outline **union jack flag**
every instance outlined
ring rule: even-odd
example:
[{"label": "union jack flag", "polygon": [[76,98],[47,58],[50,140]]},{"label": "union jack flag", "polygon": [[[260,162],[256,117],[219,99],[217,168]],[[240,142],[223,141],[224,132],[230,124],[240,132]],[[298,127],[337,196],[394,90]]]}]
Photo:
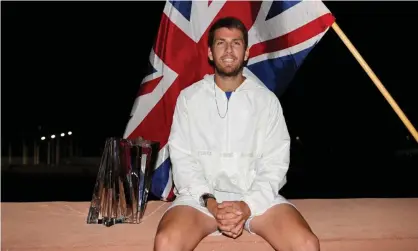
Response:
[{"label": "union jack flag", "polygon": [[200,1],[167,1],[164,8],[157,37],[150,54],[150,70],[148,75],[144,77],[139,89],[124,136],[126,138],[133,138],[140,137],[159,142],[161,146],[158,155],[158,159],[153,177],[151,193],[164,201],[172,201],[175,197],[171,171],[171,167],[167,145],[174,110],[177,98],[182,89],[201,79],[204,75],[214,73],[208,62],[207,32],[210,26],[220,18],[231,16],[239,18],[249,30],[250,57],[244,71],[260,81],[279,96],[283,93],[307,55],[320,40],[327,31],[334,21],[334,17],[323,3],[315,0],[295,1]]}]

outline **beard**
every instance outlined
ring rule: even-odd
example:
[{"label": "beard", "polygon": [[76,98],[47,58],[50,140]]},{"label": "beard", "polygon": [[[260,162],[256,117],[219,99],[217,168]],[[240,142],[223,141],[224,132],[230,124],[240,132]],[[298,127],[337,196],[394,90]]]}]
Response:
[{"label": "beard", "polygon": [[218,74],[219,75],[223,77],[235,77],[239,75],[243,69],[245,62],[243,61],[241,61],[241,63],[235,67],[223,67],[220,65],[215,61],[214,64],[215,70]]}]

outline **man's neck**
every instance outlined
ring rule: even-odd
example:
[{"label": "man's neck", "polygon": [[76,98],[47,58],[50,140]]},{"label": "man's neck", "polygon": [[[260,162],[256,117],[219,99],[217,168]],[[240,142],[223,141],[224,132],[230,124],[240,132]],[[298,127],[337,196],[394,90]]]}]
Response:
[{"label": "man's neck", "polygon": [[224,91],[227,92],[236,90],[244,81],[246,78],[241,74],[239,74],[236,76],[231,77],[221,76],[217,74],[215,74],[214,80],[218,87]]}]

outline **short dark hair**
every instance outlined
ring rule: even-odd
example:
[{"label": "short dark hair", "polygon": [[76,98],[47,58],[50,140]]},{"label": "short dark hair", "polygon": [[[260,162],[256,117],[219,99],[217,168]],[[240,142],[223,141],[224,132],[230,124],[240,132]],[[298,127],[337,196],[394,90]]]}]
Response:
[{"label": "short dark hair", "polygon": [[232,29],[234,28],[239,30],[242,32],[244,39],[245,47],[249,46],[248,45],[248,33],[247,29],[243,23],[242,22],[242,21],[234,17],[225,17],[216,21],[211,27],[209,31],[208,38],[208,47],[212,47],[214,40],[215,35],[215,31],[221,28],[225,28]]}]

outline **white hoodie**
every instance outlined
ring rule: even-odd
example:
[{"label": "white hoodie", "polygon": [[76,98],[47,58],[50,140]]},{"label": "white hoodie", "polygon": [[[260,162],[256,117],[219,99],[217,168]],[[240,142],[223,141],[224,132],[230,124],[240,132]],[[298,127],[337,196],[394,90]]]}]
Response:
[{"label": "white hoodie", "polygon": [[286,182],[286,175],[289,165],[289,155],[290,139],[280,103],[276,95],[264,86],[249,76],[232,94],[229,101],[224,92],[214,83],[214,75],[206,75],[203,79],[197,82],[181,91],[176,104],[171,131],[168,142],[173,170],[173,178],[177,195],[190,196],[197,201],[203,193],[227,192],[241,195],[243,201],[247,203],[253,216],[261,215],[269,208],[283,186]]}]

